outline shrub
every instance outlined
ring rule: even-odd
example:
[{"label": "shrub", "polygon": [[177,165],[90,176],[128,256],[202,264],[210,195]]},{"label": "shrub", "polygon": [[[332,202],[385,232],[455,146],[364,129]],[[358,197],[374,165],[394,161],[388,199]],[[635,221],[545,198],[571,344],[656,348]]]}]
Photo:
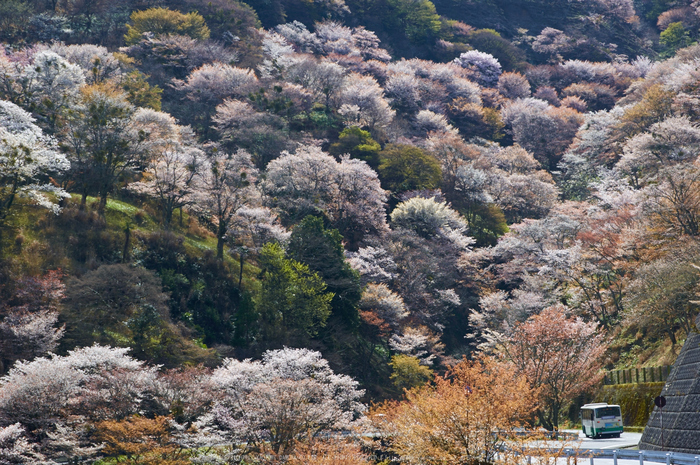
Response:
[{"label": "shrub", "polygon": [[344,129],[341,133],[338,141],[330,146],[329,153],[337,157],[346,153],[353,157],[367,162],[372,168],[376,169],[379,164],[379,153],[381,149],[380,145],[373,139],[368,131],[365,131],[356,126],[351,126]]},{"label": "shrub", "polygon": [[686,46],[689,42],[689,36],[682,22],[676,22],[668,25],[668,26],[660,35],[659,44],[665,48],[667,52],[671,53],[678,49]]},{"label": "shrub", "polygon": [[202,16],[194,12],[185,14],[165,8],[152,8],[147,10],[132,12],[131,17],[132,25],[127,25],[127,33],[125,37],[127,45],[133,45],[139,43],[143,33],[150,32],[156,35],[185,35],[195,39],[208,39],[210,35],[210,31],[205,22]]},{"label": "shrub", "polygon": [[391,379],[398,388],[403,389],[409,389],[421,386],[427,383],[433,376],[432,370],[426,366],[421,365],[418,358],[400,354],[392,356],[390,365],[392,369]]},{"label": "shrub", "polygon": [[439,162],[419,148],[414,146],[389,144],[380,154],[380,164],[378,170],[383,185],[396,193],[412,190],[433,189],[439,186],[441,178],[441,170]]}]

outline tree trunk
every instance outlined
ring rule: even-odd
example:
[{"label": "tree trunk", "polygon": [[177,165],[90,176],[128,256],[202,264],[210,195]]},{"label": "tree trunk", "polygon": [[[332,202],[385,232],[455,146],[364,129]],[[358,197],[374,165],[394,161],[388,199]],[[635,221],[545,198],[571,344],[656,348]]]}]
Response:
[{"label": "tree trunk", "polygon": [[220,220],[217,231],[217,259],[223,260],[224,239],[226,232],[226,227],[225,222]]},{"label": "tree trunk", "polygon": [[129,261],[130,251],[130,238],[131,234],[130,227],[130,223],[127,223],[125,230],[125,239],[122,256],[122,263],[126,263]]},{"label": "tree trunk", "polygon": [[[541,426],[548,430],[549,431],[553,431],[554,428],[554,424],[543,409],[539,409],[537,412],[537,416],[539,419]],[[551,413],[550,411],[550,415],[551,417]]]},{"label": "tree trunk", "polygon": [[173,209],[167,206],[164,212],[164,225],[165,229],[169,231],[171,230],[171,226],[173,214]]},{"label": "tree trunk", "polygon": [[239,253],[239,263],[240,267],[239,274],[239,279],[238,286],[239,292],[242,288],[242,281],[243,275],[244,259],[245,253],[241,250]]},{"label": "tree trunk", "polygon": [[669,336],[669,337],[673,347],[674,346],[677,344],[677,340],[675,334],[674,329],[670,328],[667,332]]},{"label": "tree trunk", "polygon": [[87,189],[84,189],[81,196],[81,200],[79,208],[80,211],[84,211],[86,209],[87,199],[88,194]]},{"label": "tree trunk", "polygon": [[98,206],[98,214],[103,217],[105,216],[105,211],[107,199],[109,194],[105,192],[100,194],[100,200]]}]

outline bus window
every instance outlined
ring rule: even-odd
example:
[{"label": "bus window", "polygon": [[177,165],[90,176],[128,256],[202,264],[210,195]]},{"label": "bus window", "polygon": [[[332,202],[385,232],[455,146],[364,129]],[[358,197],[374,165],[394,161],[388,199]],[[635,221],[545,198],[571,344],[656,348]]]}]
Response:
[{"label": "bus window", "polygon": [[606,407],[600,408],[595,410],[595,417],[600,419],[613,418],[621,416],[621,412],[619,407]]}]

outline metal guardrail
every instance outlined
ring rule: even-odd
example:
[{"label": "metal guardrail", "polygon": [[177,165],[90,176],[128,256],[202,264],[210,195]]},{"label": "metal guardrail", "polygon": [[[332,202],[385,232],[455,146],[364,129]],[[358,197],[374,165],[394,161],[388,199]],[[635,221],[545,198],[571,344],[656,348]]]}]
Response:
[{"label": "metal guardrail", "polygon": [[[673,452],[642,450],[608,449],[586,449],[564,448],[565,455],[560,458],[567,458],[567,464],[570,458],[589,458],[591,465],[595,465],[595,459],[597,458],[613,460],[614,465],[618,465],[617,460],[638,460],[640,465],[644,465],[645,462],[664,463],[667,465],[700,465],[700,455]],[[529,455],[527,464],[531,463]],[[533,456],[538,455],[533,453]]]}]

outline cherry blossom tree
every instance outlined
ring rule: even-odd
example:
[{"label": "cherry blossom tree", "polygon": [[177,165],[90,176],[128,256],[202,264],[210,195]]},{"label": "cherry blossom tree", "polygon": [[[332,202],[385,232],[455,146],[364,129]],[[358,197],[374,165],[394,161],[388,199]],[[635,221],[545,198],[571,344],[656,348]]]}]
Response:
[{"label": "cherry blossom tree", "polygon": [[346,253],[348,257],[348,261],[352,267],[359,271],[364,283],[372,282],[377,283],[386,283],[392,280],[396,277],[396,264],[386,249],[382,247],[367,246],[359,249],[355,252],[350,251]]},{"label": "cherry blossom tree", "polygon": [[289,82],[299,83],[305,89],[313,93],[316,100],[328,106],[338,98],[338,94],[342,85],[346,71],[342,66],[327,59],[318,60],[310,56],[304,56],[303,58],[291,64],[286,70],[283,77]]},{"label": "cherry blossom tree", "polygon": [[392,121],[395,115],[395,111],[391,109],[384,96],[383,90],[374,78],[354,73],[347,76],[343,83],[340,94],[340,107],[338,111],[344,116],[349,124],[354,124],[365,127],[372,132],[386,128]]},{"label": "cherry blossom tree", "polygon": [[455,63],[470,71],[474,80],[480,84],[488,87],[492,87],[497,85],[501,71],[501,66],[498,60],[490,54],[476,50],[473,50],[463,53],[459,57],[455,59]]},{"label": "cherry blossom tree", "polygon": [[633,185],[638,187],[643,186],[649,181],[656,181],[655,175],[663,168],[680,163],[688,163],[696,158],[696,154],[700,146],[700,128],[686,117],[672,117],[651,125],[648,131],[629,138],[626,142],[623,149],[623,155],[616,166],[630,177]]},{"label": "cherry blossom tree", "polygon": [[246,255],[252,254],[256,255],[260,253],[265,243],[272,242],[286,244],[292,232],[287,231],[280,223],[278,217],[270,208],[262,206],[252,207],[242,206],[231,221],[227,235],[232,248],[239,256],[239,289],[242,285],[243,266]]},{"label": "cherry blossom tree", "polygon": [[306,146],[298,148],[294,154],[286,153],[268,164],[267,175],[264,190],[271,203],[280,208],[291,217],[300,219],[317,210],[324,211],[329,217],[333,225],[348,239],[356,243],[363,235],[384,232],[386,228],[384,205],[386,194],[381,186],[376,173],[363,161],[342,156],[340,163],[317,147]]},{"label": "cherry blossom tree", "polygon": [[274,28],[275,32],[284,37],[289,44],[293,44],[298,51],[306,53],[312,52],[320,47],[320,42],[319,38],[315,32],[310,32],[304,23],[295,20],[294,21],[279,25]]},{"label": "cherry blossom tree", "polygon": [[279,33],[272,31],[267,31],[263,33],[262,42],[262,47],[264,58],[258,69],[263,77],[268,78],[275,78],[280,76],[285,70],[289,66],[299,61],[299,56],[295,53],[294,48],[284,36]]},{"label": "cherry blossom tree", "polygon": [[55,424],[67,424],[75,420],[120,418],[145,411],[147,393],[153,391],[157,382],[157,370],[127,355],[128,349],[118,349],[96,345],[70,351],[64,356],[52,355],[18,363],[0,381],[0,425],[10,425],[18,422],[36,435],[51,431]]},{"label": "cherry blossom tree", "polygon": [[[555,206],[546,217],[536,221],[528,220],[511,226],[511,232],[505,235],[491,251],[499,281],[507,288],[550,295],[541,302],[551,303],[551,298],[560,299],[588,318],[598,322],[606,329],[616,324],[623,312],[624,279],[629,270],[629,263],[635,252],[637,239],[635,225],[638,220],[638,206],[640,198],[625,184],[607,180],[595,185],[597,205],[579,202],[571,202]],[[545,306],[540,305],[532,310],[539,311]],[[507,307],[512,307],[513,294]],[[527,286],[520,285],[522,279]]]},{"label": "cherry blossom tree", "polygon": [[123,65],[108,49],[102,46],[91,44],[80,44],[66,45],[62,43],[54,43],[50,46],[49,50],[59,55],[69,62],[80,67],[85,77],[85,81],[89,84],[93,84],[102,82],[108,79],[117,79],[123,75]]},{"label": "cherry blossom tree", "polygon": [[17,286],[12,298],[0,305],[0,337],[0,374],[6,372],[16,360],[29,360],[55,350],[64,332],[64,327],[56,327],[58,320],[58,306],[63,296],[65,287],[61,280],[61,271],[50,271],[44,277],[26,277],[17,281]]},{"label": "cherry blossom tree", "polygon": [[527,78],[520,73],[506,72],[499,77],[497,87],[500,93],[506,98],[513,99],[530,97],[531,93],[530,84],[527,80]]},{"label": "cherry blossom tree", "polygon": [[209,158],[196,179],[193,208],[197,210],[211,215],[216,228],[217,246],[217,258],[223,259],[224,246],[227,233],[232,220],[236,214],[242,207],[255,205],[259,200],[259,194],[255,185],[258,173],[252,162],[251,157],[247,152],[240,150],[234,154],[228,154],[215,150],[209,154]]},{"label": "cherry blossom tree", "polygon": [[414,197],[398,205],[391,213],[391,219],[393,225],[414,231],[421,236],[426,238],[439,237],[444,237],[455,244],[459,248],[468,248],[474,241],[466,235],[467,226],[466,222],[459,214],[444,203],[440,203],[431,198]]},{"label": "cherry blossom tree", "polygon": [[620,107],[616,107],[609,111],[602,111],[587,113],[584,117],[584,123],[577,133],[572,143],[563,156],[558,166],[562,173],[559,177],[559,184],[566,199],[584,200],[590,194],[589,184],[597,178],[597,171],[601,166],[618,157],[616,153],[618,151],[614,129],[620,122],[623,111]]},{"label": "cherry blossom tree", "polygon": [[552,107],[546,102],[532,98],[517,100],[505,106],[501,114],[504,123],[511,128],[514,141],[530,152],[547,168],[552,168],[557,164],[572,141],[583,121],[583,117],[576,111],[566,108],[558,108]]},{"label": "cherry blossom tree", "polygon": [[358,242],[365,236],[371,234],[382,234],[387,230],[385,208],[387,193],[382,189],[376,172],[370,168],[366,162],[346,156],[342,156],[340,163],[336,165],[337,196],[331,199],[329,209],[334,226],[340,230],[343,235],[354,243]]},{"label": "cherry blossom tree", "polygon": [[30,104],[30,82],[25,72],[25,67],[31,64],[31,59],[36,50],[32,49],[27,49],[10,54],[5,50],[0,55],[0,97],[17,105],[21,105]]},{"label": "cherry blossom tree", "polygon": [[562,31],[551,27],[545,27],[535,39],[532,44],[532,48],[535,52],[548,55],[552,61],[556,62],[562,60],[561,54],[570,51],[575,43],[574,41]]},{"label": "cherry blossom tree", "polygon": [[381,320],[381,324],[386,324],[390,327],[396,329],[399,325],[400,321],[409,315],[402,298],[391,290],[387,285],[380,283],[368,283],[364,290],[359,304],[360,316],[364,319],[369,319],[371,315],[365,315],[365,313],[369,313],[373,314],[373,318],[377,318]]},{"label": "cherry blossom tree", "polygon": [[[131,191],[155,198],[161,210],[165,227],[169,228],[172,220],[173,212],[177,209],[190,205],[194,200],[193,196],[195,184],[194,180],[203,163],[205,153],[194,143],[194,135],[188,127],[181,127],[176,125],[173,118],[168,115],[150,110],[143,109],[138,111],[143,114],[135,119],[144,130],[150,130],[151,139],[148,150],[149,160],[141,181],[132,183],[128,187]],[[161,127],[152,127],[151,122],[160,118],[167,119]],[[153,137],[157,129],[165,130],[157,137]],[[153,113],[152,119],[142,113]]]},{"label": "cherry blossom tree", "polygon": [[46,462],[46,458],[37,451],[35,445],[30,443],[25,436],[25,431],[19,422],[5,427],[0,427],[0,464],[7,465],[15,464],[38,465]]},{"label": "cherry blossom tree", "polygon": [[266,207],[244,207],[239,209],[232,223],[232,236],[243,243],[249,248],[257,253],[259,252],[263,245],[269,242],[287,243],[291,233],[279,224],[279,220],[276,214],[270,209]]},{"label": "cherry blossom tree", "polygon": [[416,358],[423,365],[429,366],[435,362],[438,357],[442,356],[445,346],[440,342],[439,335],[424,326],[420,326],[414,327],[410,326],[406,326],[391,336],[389,343],[389,347],[396,353],[405,355]]},{"label": "cherry blossom tree", "polygon": [[264,169],[269,161],[279,156],[280,152],[287,147],[287,129],[285,121],[278,116],[265,112],[256,111],[249,103],[237,100],[227,100],[216,108],[216,113],[212,119],[215,126],[221,137],[222,143],[225,148],[232,151],[242,149],[248,151],[254,158],[258,169]]},{"label": "cherry blossom tree", "polygon": [[[391,289],[402,297],[406,306],[410,313],[405,324],[416,326],[423,324],[439,335],[443,333],[448,322],[467,321],[455,316],[466,310],[463,306],[461,298],[469,293],[466,288],[460,285],[462,277],[456,265],[457,259],[471,242],[471,238],[453,230],[449,235],[435,235],[429,238],[423,238],[410,229],[396,228],[380,240],[369,242],[376,249],[379,244],[386,249],[394,265],[390,268],[391,274],[397,277],[390,282]],[[385,259],[376,264],[389,261]]]},{"label": "cherry blossom tree", "polygon": [[216,389],[220,390],[225,396],[215,404],[211,414],[202,419],[201,424],[214,426],[249,451],[260,451],[267,443],[274,454],[290,454],[296,445],[332,431],[342,431],[350,428],[365,410],[365,406],[358,401],[365,391],[357,390],[357,383],[348,376],[334,374],[320,353],[307,349],[284,349],[265,352],[261,361],[226,359],[221,367],[214,371],[211,379]]},{"label": "cherry blossom tree", "polygon": [[424,137],[433,131],[440,134],[449,133],[457,134],[457,130],[450,124],[445,116],[428,110],[421,110],[416,114],[413,126],[418,134]]},{"label": "cherry blossom tree", "polygon": [[[325,21],[315,24],[315,32],[310,32],[303,23],[296,21],[278,26],[274,29],[299,51],[307,53],[318,53],[324,55],[360,56],[367,60],[378,60],[384,62],[390,61],[391,57],[386,50],[380,48],[380,41],[374,32],[366,30],[363,26],[351,29],[335,21]],[[343,9],[347,8],[343,2]]]},{"label": "cherry blossom tree", "polygon": [[30,84],[28,89],[30,98],[36,108],[36,112],[44,124],[47,132],[54,134],[58,130],[59,120],[67,109],[78,99],[81,86],[85,83],[85,77],[80,67],[69,62],[51,50],[44,50],[34,55],[32,64],[24,69],[24,78]]},{"label": "cherry blossom tree", "polygon": [[139,182],[130,184],[129,189],[135,192],[153,197],[157,200],[162,212],[165,227],[169,228],[172,221],[173,213],[176,209],[190,205],[193,201],[194,183],[193,181],[203,156],[203,152],[197,148],[189,147],[181,149],[175,147],[164,151],[151,162],[149,168],[144,174],[144,179]]},{"label": "cherry blossom tree", "polygon": [[541,218],[546,216],[557,201],[559,193],[550,174],[543,170],[525,174],[513,174],[501,177],[496,170],[493,180],[488,191],[493,200],[501,209],[509,222],[518,222],[525,218]]},{"label": "cherry blossom tree", "polygon": [[61,209],[53,199],[69,196],[65,191],[49,181],[49,176],[62,173],[71,166],[65,156],[59,152],[53,139],[44,135],[41,129],[34,124],[35,120],[28,113],[12,103],[0,100],[0,221],[6,218],[17,197],[24,197],[35,203],[56,213]]},{"label": "cherry blossom tree", "polygon": [[226,64],[217,62],[203,65],[190,73],[186,81],[176,83],[178,89],[185,93],[187,98],[204,102],[215,105],[221,103],[225,98],[236,97],[244,97],[256,90],[259,82],[252,69],[240,68]]},{"label": "cherry blossom tree", "polygon": [[459,168],[481,157],[482,149],[478,146],[467,144],[462,138],[457,135],[451,134],[433,134],[426,140],[426,147],[433,156],[440,162],[442,170],[442,180],[441,187],[447,199],[454,202],[459,194],[457,191],[457,173]]},{"label": "cherry blossom tree", "polygon": [[275,200],[275,204],[288,214],[299,217],[303,217],[319,208],[324,209],[327,200],[335,196],[337,187],[334,181],[337,163],[334,158],[323,152],[319,147],[308,146],[297,149],[295,153],[284,152],[280,157],[270,162],[267,168],[267,175],[264,189],[267,195]]},{"label": "cherry blossom tree", "polygon": [[413,73],[392,73],[385,83],[384,88],[393,108],[401,110],[402,112],[413,113],[422,106],[421,97],[419,89],[421,82]]}]

